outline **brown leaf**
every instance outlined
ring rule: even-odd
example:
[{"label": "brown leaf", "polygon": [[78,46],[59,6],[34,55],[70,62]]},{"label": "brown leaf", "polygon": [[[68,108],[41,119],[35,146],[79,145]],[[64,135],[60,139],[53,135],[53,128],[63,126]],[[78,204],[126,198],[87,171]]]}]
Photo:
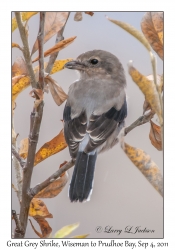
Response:
[{"label": "brown leaf", "polygon": [[46,238],[49,237],[52,231],[52,229],[47,221],[48,220],[46,220],[43,218],[33,218],[36,220],[40,227],[42,234],[42,238]]},{"label": "brown leaf", "polygon": [[[76,37],[76,36],[69,38],[61,41],[59,42],[55,45],[46,51],[44,53],[44,57],[46,57],[50,55],[63,49],[73,42]],[[39,60],[39,57],[36,58],[32,61],[33,63]]]},{"label": "brown leaf", "polygon": [[25,61],[24,60],[22,57],[19,57],[14,63],[12,67],[12,77],[20,75],[24,75],[27,76],[28,74],[28,72]]},{"label": "brown leaf", "polygon": [[[66,184],[68,180],[68,175],[67,171],[63,173],[60,177],[45,188],[42,190],[36,195],[35,194],[35,198],[52,198],[58,195],[62,190]],[[66,160],[64,163],[60,165],[60,167],[64,166],[67,162]]]},{"label": "brown leaf", "polygon": [[24,159],[26,159],[28,154],[29,141],[28,138],[25,138],[21,140],[20,143],[19,155]]},{"label": "brown leaf", "polygon": [[52,229],[47,221],[43,218],[33,218],[36,220],[40,227],[42,234],[37,231],[33,225],[31,220],[29,219],[31,226],[35,233],[41,238],[45,238],[49,237],[49,236],[52,231]]},{"label": "brown leaf", "polygon": [[53,155],[61,151],[65,148],[67,147],[67,145],[64,136],[63,130],[61,130],[59,134],[50,141],[44,144],[38,151],[35,156],[34,166],[38,164],[39,163],[52,155]]},{"label": "brown leaf", "polygon": [[81,21],[82,19],[82,12],[76,12],[74,16],[74,21]]},{"label": "brown leaf", "polygon": [[85,14],[87,14],[91,16],[95,15],[94,14],[94,12],[88,11],[86,11]]},{"label": "brown leaf", "polygon": [[35,98],[36,96],[35,104],[34,102],[34,106],[36,109],[43,100],[44,96],[43,90],[41,89],[31,89],[33,90],[29,92],[31,93],[29,93],[31,97]]},{"label": "brown leaf", "polygon": [[121,144],[121,146],[124,151],[129,158],[133,163],[141,172],[151,184],[160,194],[162,197],[163,195],[163,178],[161,173],[159,169],[156,164],[152,161],[149,155],[147,154],[142,150],[138,148],[133,147],[126,143],[125,144],[124,139]]},{"label": "brown leaf", "polygon": [[[65,24],[67,20],[69,13],[70,12],[46,12],[45,22],[44,29],[44,43],[45,43],[53,36],[62,29],[62,28]],[[38,41],[36,38],[36,42],[34,44],[32,51],[32,56],[38,49]]]},{"label": "brown leaf", "polygon": [[152,121],[150,119],[150,130],[149,137],[153,146],[160,151],[162,151],[162,146],[161,131],[161,127],[157,125]]},{"label": "brown leaf", "polygon": [[146,12],[146,13],[143,17],[141,23],[141,27],[142,31],[153,49],[155,50],[161,59],[163,59],[163,12]]},{"label": "brown leaf", "polygon": [[[41,238],[43,237],[42,234],[37,231],[34,226],[30,218],[29,221],[31,225],[32,228],[37,235]],[[45,220],[45,219],[44,218],[44,220]]]},{"label": "brown leaf", "polygon": [[30,203],[29,214],[29,216],[37,218],[53,218],[53,215],[50,213],[49,212],[46,206],[43,201],[35,198],[33,198]]},{"label": "brown leaf", "polygon": [[67,99],[67,95],[61,87],[62,86],[60,86],[49,76],[45,78],[47,79],[46,83],[49,85],[49,89],[56,104],[59,106]]}]

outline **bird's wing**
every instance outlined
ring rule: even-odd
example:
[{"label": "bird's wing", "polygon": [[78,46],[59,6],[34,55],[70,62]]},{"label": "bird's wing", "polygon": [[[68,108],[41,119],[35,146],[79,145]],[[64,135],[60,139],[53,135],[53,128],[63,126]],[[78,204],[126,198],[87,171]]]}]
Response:
[{"label": "bird's wing", "polygon": [[63,115],[64,125],[64,133],[66,141],[69,147],[70,154],[72,158],[76,158],[78,150],[79,144],[83,139],[86,133],[87,123],[87,119],[86,112],[84,111],[82,111],[80,115],[77,117],[73,119],[71,119],[71,107],[67,105],[66,104]]},{"label": "bird's wing", "polygon": [[92,151],[104,143],[108,138],[126,117],[127,115],[127,106],[126,99],[123,105],[120,110],[118,110],[113,107],[108,111],[107,112],[102,114],[103,115],[96,115],[92,114],[87,128],[87,131],[89,134],[90,139],[84,151],[88,153]]}]

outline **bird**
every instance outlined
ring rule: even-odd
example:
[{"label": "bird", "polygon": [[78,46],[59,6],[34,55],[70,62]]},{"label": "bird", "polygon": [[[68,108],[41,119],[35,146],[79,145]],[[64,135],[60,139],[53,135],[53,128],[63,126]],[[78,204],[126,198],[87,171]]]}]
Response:
[{"label": "bird", "polygon": [[69,197],[71,202],[84,202],[89,200],[92,193],[94,175],[97,156],[98,154],[110,149],[119,141],[118,136],[121,130],[125,125],[125,119],[127,115],[126,84],[125,72],[121,63],[117,57],[111,53],[103,50],[93,50],[80,54],[76,60],[69,61],[65,64],[65,68],[75,70],[79,73],[79,78],[69,86],[68,97],[63,112],[64,130],[64,134],[71,158],[75,161],[75,164],[71,181],[69,188]]}]

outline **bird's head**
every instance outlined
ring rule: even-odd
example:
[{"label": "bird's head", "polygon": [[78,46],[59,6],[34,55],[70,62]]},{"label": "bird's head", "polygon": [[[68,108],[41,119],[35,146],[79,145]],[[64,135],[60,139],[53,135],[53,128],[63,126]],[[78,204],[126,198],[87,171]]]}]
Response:
[{"label": "bird's head", "polygon": [[121,77],[125,79],[124,75],[124,71],[122,65],[116,56],[106,51],[100,50],[92,50],[94,51],[89,51],[78,56],[78,58],[65,64],[65,68],[72,69],[79,71],[81,79],[82,78],[93,78],[109,79],[111,78],[115,80],[116,79]]}]

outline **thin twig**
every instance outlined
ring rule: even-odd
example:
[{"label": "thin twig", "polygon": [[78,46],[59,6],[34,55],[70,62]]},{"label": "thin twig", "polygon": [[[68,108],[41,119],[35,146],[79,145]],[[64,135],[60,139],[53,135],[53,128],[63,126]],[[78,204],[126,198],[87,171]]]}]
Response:
[{"label": "thin twig", "polygon": [[[35,154],[39,135],[40,128],[43,112],[43,108],[44,104],[42,100],[39,105],[35,108],[31,114],[30,121],[29,145],[27,161],[26,166],[24,169],[23,174],[23,179],[22,196],[22,200],[20,208],[20,214],[19,219],[21,223],[21,232],[15,233],[15,238],[24,238],[26,230],[28,220],[28,216],[29,208],[31,200],[31,196],[29,194],[30,187],[32,174],[33,170]],[[43,18],[43,14],[44,13],[40,12],[40,30],[43,30],[44,22],[42,18]],[[40,76],[42,76],[42,70],[44,73],[44,68],[40,67],[39,72]],[[42,86],[44,82],[40,82],[40,83],[36,85],[32,85],[33,87]],[[25,53],[30,55],[30,53],[27,46],[25,49],[27,52],[25,50]],[[43,38],[42,40],[43,35],[38,43],[43,43]],[[19,30],[24,28],[25,27],[19,25]],[[26,41],[27,37],[23,38],[23,40]],[[39,46],[41,49],[41,44]],[[17,14],[18,18],[20,17]],[[26,36],[25,34],[22,35]]]},{"label": "thin twig", "polygon": [[125,128],[124,133],[125,136],[132,130],[136,127],[144,124],[150,121],[151,119],[154,115],[154,114],[151,110],[150,112],[146,114],[141,116],[134,122],[129,126]]},{"label": "thin twig", "polygon": [[23,53],[25,60],[29,75],[30,75],[31,83],[31,84],[33,88],[37,88],[37,83],[36,81],[31,59],[29,46],[28,39],[26,33],[26,29],[22,22],[21,16],[20,12],[15,12],[16,20],[18,25],[19,31],[24,48],[23,49]]},{"label": "thin twig", "polygon": [[15,210],[12,210],[12,215],[16,225],[15,232],[15,234],[20,234],[20,233],[22,230],[21,224],[19,219],[17,215]]},{"label": "thin twig", "polygon": [[71,160],[59,169],[57,171],[44,181],[42,183],[38,184],[34,187],[30,189],[30,194],[31,198],[32,198],[42,190],[45,188],[59,177],[60,177],[62,173],[63,173],[69,169],[74,166],[75,162],[75,160]]},{"label": "thin twig", "polygon": [[41,89],[45,88],[44,87],[44,41],[43,43],[44,39],[44,31],[45,15],[47,13],[43,12],[40,12],[40,24],[38,36],[38,40],[39,54],[39,81]]},{"label": "thin twig", "polygon": [[[15,169],[15,173],[17,188],[17,196],[20,203],[22,199],[22,169],[19,162],[16,157],[13,157],[12,161],[14,169]],[[14,147],[16,151],[17,147],[17,136],[14,129],[14,121],[12,117],[12,148]]]},{"label": "thin twig", "polygon": [[[46,73],[50,74],[51,71],[55,61],[57,57],[59,52],[56,52],[50,56],[48,64],[45,70]],[[67,19],[64,25],[61,30],[57,33],[57,35],[55,43],[56,44],[61,41],[64,40],[63,34],[65,27],[66,24],[68,20],[70,13],[70,11],[67,18]]]},{"label": "thin twig", "polygon": [[13,154],[16,158],[20,164],[21,167],[24,168],[26,163],[26,161],[22,158],[21,158],[19,154],[13,144],[12,146],[12,152]]}]

